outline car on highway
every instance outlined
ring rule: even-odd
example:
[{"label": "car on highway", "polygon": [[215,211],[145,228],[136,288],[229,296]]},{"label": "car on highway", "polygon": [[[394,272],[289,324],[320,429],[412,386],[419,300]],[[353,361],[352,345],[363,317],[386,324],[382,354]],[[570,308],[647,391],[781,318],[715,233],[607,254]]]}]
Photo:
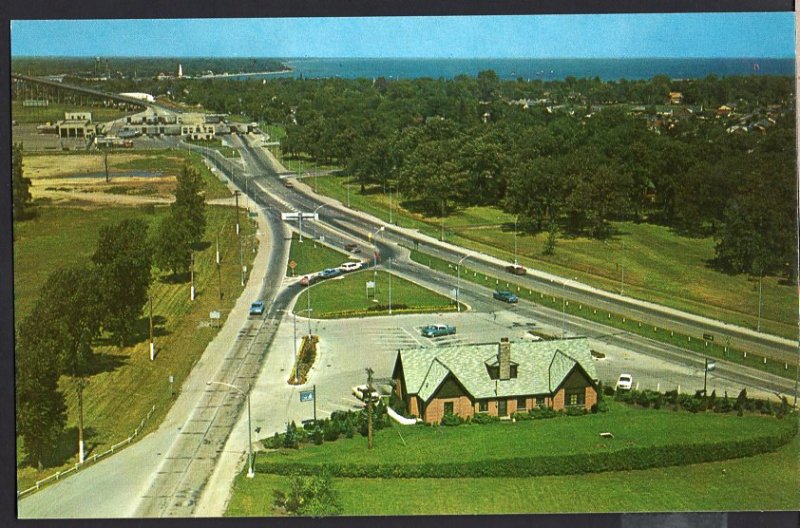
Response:
[{"label": "car on highway", "polygon": [[[352,387],[352,392],[359,400],[367,402],[368,389],[368,385],[360,385]],[[377,390],[373,389],[371,395],[372,401],[376,401],[380,400],[380,394]]]},{"label": "car on highway", "polygon": [[350,261],[346,262],[339,266],[339,270],[343,272],[349,272],[359,270],[362,266],[362,262],[358,261],[358,262]]},{"label": "car on highway", "polygon": [[311,284],[312,284],[318,280],[318,274],[310,274],[304,276],[300,279],[299,284],[302,286],[307,286]]},{"label": "car on highway", "polygon": [[293,189],[294,187],[293,183],[290,181],[284,181],[283,184],[284,187],[288,189]]},{"label": "car on highway", "polygon": [[515,294],[510,291],[506,290],[496,290],[493,294],[494,299],[500,300],[509,303],[518,303],[518,298]]},{"label": "car on highway", "polygon": [[452,335],[456,333],[456,327],[451,325],[443,324],[432,324],[422,328],[421,333],[423,337],[437,337],[441,336]]},{"label": "car on highway", "polygon": [[523,266],[517,265],[510,265],[505,267],[505,270],[510,273],[517,275],[524,275],[528,272],[527,271]]},{"label": "car on highway", "polygon": [[339,268],[327,268],[323,270],[322,270],[318,275],[320,279],[324,279],[334,277],[339,275],[342,273]]},{"label": "car on highway", "polygon": [[615,387],[616,390],[630,390],[632,387],[632,375],[623,373],[619,377]]},{"label": "car on highway", "polygon": [[254,316],[263,315],[265,308],[263,301],[256,301],[251,304],[249,314]]},{"label": "car on highway", "polygon": [[344,245],[344,249],[349,252],[352,253],[360,253],[360,249],[357,244],[353,243],[349,243]]}]

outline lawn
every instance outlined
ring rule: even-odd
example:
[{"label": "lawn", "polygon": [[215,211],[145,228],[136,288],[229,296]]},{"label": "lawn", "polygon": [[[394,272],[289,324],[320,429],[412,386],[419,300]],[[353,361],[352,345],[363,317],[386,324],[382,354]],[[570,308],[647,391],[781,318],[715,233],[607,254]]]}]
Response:
[{"label": "lawn", "polygon": [[52,102],[46,107],[23,107],[22,100],[13,100],[11,104],[12,119],[20,123],[44,123],[49,121],[54,123],[59,120],[63,120],[65,116],[65,112],[92,112],[92,122],[104,122],[117,119],[136,112],[124,111],[114,108],[108,108],[101,106],[84,106]]},{"label": "lawn", "polygon": [[[579,280],[584,283],[619,293],[622,288],[627,295],[752,328],[758,327],[758,282],[745,275],[728,275],[714,270],[707,265],[714,256],[714,241],[710,238],[693,238],[680,236],[668,228],[644,223],[615,222],[613,237],[605,242],[582,237],[558,238],[554,256],[543,255],[547,234],[529,235],[520,232],[516,238],[518,259],[523,265]],[[319,192],[388,221],[404,227],[413,228],[434,237],[511,261],[514,257],[514,216],[490,207],[474,207],[460,210],[444,218],[428,217],[403,209],[403,198],[393,194],[392,199],[378,186],[367,187],[365,194],[361,194],[359,185],[346,176],[320,176],[317,181]],[[761,330],[787,337],[797,337],[797,291],[778,277],[765,277],[762,286]]]},{"label": "lawn", "polygon": [[[772,434],[788,426],[787,422],[771,417],[752,415],[739,417],[733,414],[675,412],[668,410],[644,410],[611,401],[609,412],[576,417],[498,423],[486,425],[464,425],[457,427],[430,427],[422,425],[404,428],[397,426],[376,433],[373,450],[367,451],[367,438],[357,435],[352,439],[343,439],[317,446],[288,451],[284,450],[259,456],[257,466],[271,461],[320,465],[333,464],[442,464],[505,459],[535,455],[542,456],[582,453],[605,453],[628,448],[664,446],[679,443],[705,443],[734,438],[745,439]],[[599,432],[612,432],[615,438],[608,440],[599,438]]]},{"label": "lawn", "polygon": [[[333,478],[343,515],[503,514],[512,513],[659,511],[795,510],[800,506],[800,474],[797,469],[800,458],[800,437],[796,437],[774,452],[744,458],[682,466],[576,475],[517,478],[383,479],[359,478]],[[275,516],[271,506],[273,489],[288,489],[288,477],[257,472],[255,479],[246,479],[243,472],[236,478],[233,495],[225,516]],[[397,437],[397,426],[380,432],[376,438],[376,449],[392,435]],[[494,447],[502,450],[509,436],[495,439]],[[541,421],[536,426],[551,422],[561,425],[573,419]],[[409,441],[408,428],[402,428],[402,435]],[[339,440],[333,445],[338,447],[351,440]],[[394,449],[400,451],[407,449],[393,442]],[[692,415],[705,423],[705,415]],[[506,431],[522,424],[505,425]],[[365,446],[360,445],[361,455],[367,454]],[[653,414],[673,411],[642,411]],[[460,425],[459,432],[470,428]],[[566,434],[558,439],[571,438]]]},{"label": "lawn", "polygon": [[315,228],[311,222],[305,222],[303,228],[304,232],[303,243],[299,242],[299,237],[297,233],[292,233],[292,242],[290,246],[289,262],[295,262],[296,266],[293,271],[287,262],[286,276],[299,276],[320,271],[326,268],[337,267],[348,260],[348,255],[342,251],[335,250],[316,241],[314,237]]},{"label": "lawn", "polygon": [[222,141],[218,138],[210,140],[195,140],[187,139],[186,142],[209,149],[217,150],[221,155],[227,158],[236,158],[240,157],[238,150],[234,148],[223,145]]},{"label": "lawn", "polygon": [[[203,249],[195,253],[195,283],[197,294],[195,302],[189,300],[189,282],[177,282],[158,274],[151,286],[157,355],[155,362],[149,361],[148,320],[145,312],[136,324],[137,340],[135,345],[119,349],[100,340],[96,347],[98,372],[91,376],[84,394],[84,421],[88,455],[104,451],[111,445],[129,436],[154,404],[157,408],[144,430],[145,434],[156,427],[164,417],[172,401],[169,378],[174,375],[176,391],[217,331],[209,325],[208,312],[220,309],[224,320],[241,292],[238,242],[235,232],[235,213],[232,207],[208,206],[207,211],[207,230]],[[15,302],[18,309],[17,322],[31,309],[40,284],[49,273],[58,267],[87,261],[94,250],[100,226],[127,218],[142,218],[152,225],[166,213],[166,208],[125,208],[81,209],[40,207],[36,220],[16,224],[15,263]],[[68,378],[62,378],[60,388],[65,394],[68,407],[67,426],[52,462],[41,475],[33,468],[25,466],[17,470],[18,489],[28,488],[35,481],[75,463],[77,447],[77,405],[75,391]],[[215,246],[210,234],[220,232],[221,272],[223,300],[219,299],[219,284],[215,261]],[[252,225],[246,221],[243,226],[244,239],[252,242]],[[251,268],[252,252],[245,248],[246,265]]]},{"label": "lawn", "polygon": [[[360,317],[374,315],[387,315],[388,311],[390,291],[393,313],[420,313],[454,311],[456,308],[452,300],[388,272],[369,269],[350,273],[315,284],[305,290],[298,298],[296,306],[298,310],[305,310],[309,304],[308,295],[314,318],[327,318]],[[366,290],[366,282],[375,282],[375,289]]]}]

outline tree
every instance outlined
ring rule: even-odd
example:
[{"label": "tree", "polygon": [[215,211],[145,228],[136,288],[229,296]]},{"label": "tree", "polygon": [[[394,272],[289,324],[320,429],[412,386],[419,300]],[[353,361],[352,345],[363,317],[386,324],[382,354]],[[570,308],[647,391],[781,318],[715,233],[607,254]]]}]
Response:
[{"label": "tree", "polygon": [[12,182],[12,200],[13,216],[14,220],[20,220],[25,218],[31,205],[31,197],[30,190],[31,180],[23,176],[23,153],[22,144],[15,143],[12,147],[12,165],[11,170]]},{"label": "tree", "polygon": [[147,237],[147,225],[143,220],[129,219],[114,225],[101,228],[97,249],[91,259],[96,266],[98,286],[102,296],[103,327],[112,333],[118,339],[121,347],[132,336],[133,324],[139,316],[147,300],[147,295],[151,280],[151,251]]},{"label": "tree", "polygon": [[280,490],[274,490],[273,494],[274,500],[273,505],[291,515],[317,517],[338,515],[341,510],[337,497],[333,489],[331,477],[326,472],[320,475],[308,476],[292,476],[290,483],[290,489],[288,494]]},{"label": "tree", "polygon": [[66,406],[63,394],[58,391],[59,370],[52,366],[58,363],[60,344],[57,337],[49,333],[41,324],[36,307],[33,311],[21,324],[17,336],[15,360],[16,418],[16,432],[22,439],[27,456],[41,471],[48,456],[53,451],[66,423]]},{"label": "tree", "polygon": [[191,255],[190,231],[185,221],[170,214],[159,223],[151,243],[153,250],[153,261],[162,270],[170,269],[174,276],[187,271]]},{"label": "tree", "polygon": [[191,244],[195,244],[201,241],[206,226],[204,196],[203,192],[204,183],[198,171],[185,165],[181,173],[178,177],[175,193],[175,201],[171,206],[172,215],[185,227]]}]

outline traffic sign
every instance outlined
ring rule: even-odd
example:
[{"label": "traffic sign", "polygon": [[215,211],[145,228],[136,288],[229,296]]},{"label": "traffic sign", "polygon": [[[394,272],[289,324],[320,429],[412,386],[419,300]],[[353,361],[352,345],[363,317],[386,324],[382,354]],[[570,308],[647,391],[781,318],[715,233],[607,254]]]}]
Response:
[{"label": "traffic sign", "polygon": [[293,260],[289,262],[289,267],[293,270],[297,265],[297,263]]},{"label": "traffic sign", "polygon": [[306,391],[300,391],[300,402],[305,402],[312,401],[314,398],[314,391],[308,390]]}]

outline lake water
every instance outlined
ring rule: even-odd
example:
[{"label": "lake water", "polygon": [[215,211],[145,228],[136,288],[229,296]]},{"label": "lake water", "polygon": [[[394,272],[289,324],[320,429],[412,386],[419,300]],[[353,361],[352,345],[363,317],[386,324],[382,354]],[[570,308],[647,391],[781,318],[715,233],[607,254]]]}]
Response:
[{"label": "lake water", "polygon": [[289,73],[250,76],[242,78],[271,78],[282,77],[327,78],[331,77],[352,78],[374,78],[382,76],[388,79],[403,79],[428,77],[450,79],[460,75],[476,76],[480,71],[492,69],[503,80],[518,79],[562,80],[569,76],[579,78],[598,77],[604,80],[635,79],[648,79],[660,73],[674,79],[703,78],[713,73],[719,77],[734,75],[773,75],[794,76],[794,58],[780,59],[738,58],[710,59],[485,59],[396,59],[372,58],[289,58],[280,60],[294,70]]}]

